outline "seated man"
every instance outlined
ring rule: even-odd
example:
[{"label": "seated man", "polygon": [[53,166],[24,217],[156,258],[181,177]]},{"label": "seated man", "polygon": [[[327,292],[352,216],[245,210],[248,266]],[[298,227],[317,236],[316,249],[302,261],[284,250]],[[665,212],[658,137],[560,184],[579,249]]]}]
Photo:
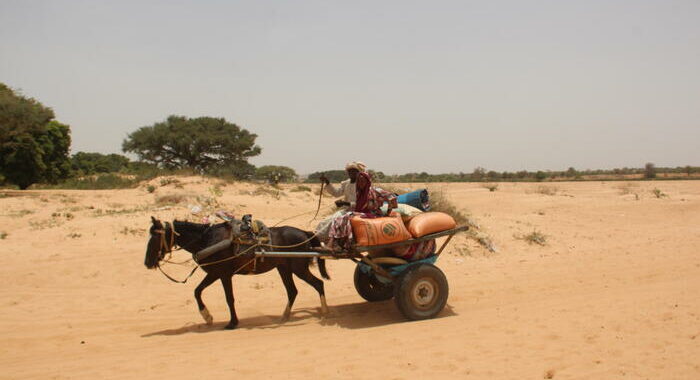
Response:
[{"label": "seated man", "polygon": [[328,193],[335,196],[343,195],[344,199],[336,201],[336,205],[342,209],[320,223],[317,229],[318,238],[328,245],[333,246],[334,240],[342,241],[341,245],[347,245],[353,237],[349,218],[355,215],[365,218],[374,218],[384,216],[381,207],[386,202],[390,211],[397,206],[396,198],[393,194],[378,188],[372,187],[371,176],[365,171],[366,166],[360,162],[353,162],[346,165],[346,169],[349,179],[342,182],[339,189],[334,188],[325,176],[319,178],[328,185]]},{"label": "seated man", "polygon": [[357,178],[360,172],[365,172],[366,168],[365,163],[354,161],[346,164],[345,168],[348,178],[340,183],[338,188],[334,187],[330,182],[328,178],[323,175],[319,178],[325,185],[325,189],[328,194],[335,197],[344,197],[335,201],[336,206],[342,209],[321,221],[317,228],[317,233],[320,240],[327,243],[329,239],[328,234],[332,221],[336,218],[346,214],[355,207],[356,197],[356,184]]},{"label": "seated man", "polygon": [[335,188],[330,182],[328,178],[323,175],[318,179],[325,183],[325,189],[328,194],[335,197],[343,196],[343,199],[335,202],[338,207],[354,208],[356,200],[356,184],[357,178],[360,172],[365,172],[367,166],[361,162],[356,161],[346,164],[345,169],[349,178],[341,182],[339,188]]}]

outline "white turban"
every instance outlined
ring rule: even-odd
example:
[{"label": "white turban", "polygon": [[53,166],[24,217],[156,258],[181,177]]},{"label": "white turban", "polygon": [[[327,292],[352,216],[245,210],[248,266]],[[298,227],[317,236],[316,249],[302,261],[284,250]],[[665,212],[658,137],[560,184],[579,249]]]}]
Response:
[{"label": "white turban", "polygon": [[359,161],[354,161],[346,164],[345,169],[346,171],[351,169],[355,169],[361,172],[364,172],[366,169],[366,165],[363,163]]}]

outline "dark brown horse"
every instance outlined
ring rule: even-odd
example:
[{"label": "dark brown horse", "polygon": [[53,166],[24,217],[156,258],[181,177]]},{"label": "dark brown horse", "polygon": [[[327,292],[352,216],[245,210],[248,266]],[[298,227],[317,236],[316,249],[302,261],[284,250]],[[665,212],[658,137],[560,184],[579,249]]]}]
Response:
[{"label": "dark brown horse", "polygon": [[[203,290],[217,280],[221,281],[230,311],[230,321],[225,329],[234,329],[239,322],[235,311],[232,278],[233,274],[261,274],[276,268],[280,275],[288,295],[288,302],[281,320],[286,321],[291,313],[291,309],[298,292],[294,283],[292,273],[315,288],[320,295],[322,315],[326,315],[328,310],[325,298],[323,281],[313,275],[309,269],[312,258],[278,258],[268,257],[263,260],[253,257],[252,241],[247,244],[239,241],[228,248],[221,250],[202,260],[199,265],[207,274],[193,292],[200,312],[207,324],[213,324],[213,318],[203,302],[201,296]],[[149,269],[157,268],[167,253],[171,252],[175,246],[179,246],[193,254],[224,240],[244,236],[251,227],[240,220],[212,225],[193,223],[175,220],[172,224],[164,223],[152,217],[152,224],[144,264]],[[319,245],[318,240],[310,233],[294,227],[270,227],[270,244],[277,246],[296,246],[292,248],[282,249],[266,248],[267,251],[304,251]],[[323,259],[318,259],[319,270],[323,278],[329,279]]]}]

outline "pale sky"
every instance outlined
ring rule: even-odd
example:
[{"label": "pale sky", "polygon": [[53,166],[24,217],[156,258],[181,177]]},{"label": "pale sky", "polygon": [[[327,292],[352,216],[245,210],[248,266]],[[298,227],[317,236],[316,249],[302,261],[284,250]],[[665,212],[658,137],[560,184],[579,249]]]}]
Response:
[{"label": "pale sky", "polygon": [[263,153],[252,161],[255,165],[276,164],[289,166],[301,173],[342,168],[347,160],[363,160],[372,168],[388,173],[419,172],[470,172],[477,166],[499,171],[639,167],[650,161],[659,166],[700,165],[700,1],[587,0],[583,1],[342,1],[0,1],[0,81],[53,108],[59,120],[72,126],[73,150],[120,154],[122,141],[132,130],[164,120],[168,115],[223,117],[257,134]]}]

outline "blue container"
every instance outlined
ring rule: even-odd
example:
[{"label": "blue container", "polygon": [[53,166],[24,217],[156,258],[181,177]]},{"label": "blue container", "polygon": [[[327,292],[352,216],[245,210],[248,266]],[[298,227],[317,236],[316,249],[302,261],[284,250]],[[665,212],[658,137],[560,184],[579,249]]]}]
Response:
[{"label": "blue container", "polygon": [[429,211],[430,209],[429,197],[427,189],[421,189],[409,193],[403,194],[398,196],[397,202],[401,204],[407,204],[411,206],[415,207],[423,211]]}]

